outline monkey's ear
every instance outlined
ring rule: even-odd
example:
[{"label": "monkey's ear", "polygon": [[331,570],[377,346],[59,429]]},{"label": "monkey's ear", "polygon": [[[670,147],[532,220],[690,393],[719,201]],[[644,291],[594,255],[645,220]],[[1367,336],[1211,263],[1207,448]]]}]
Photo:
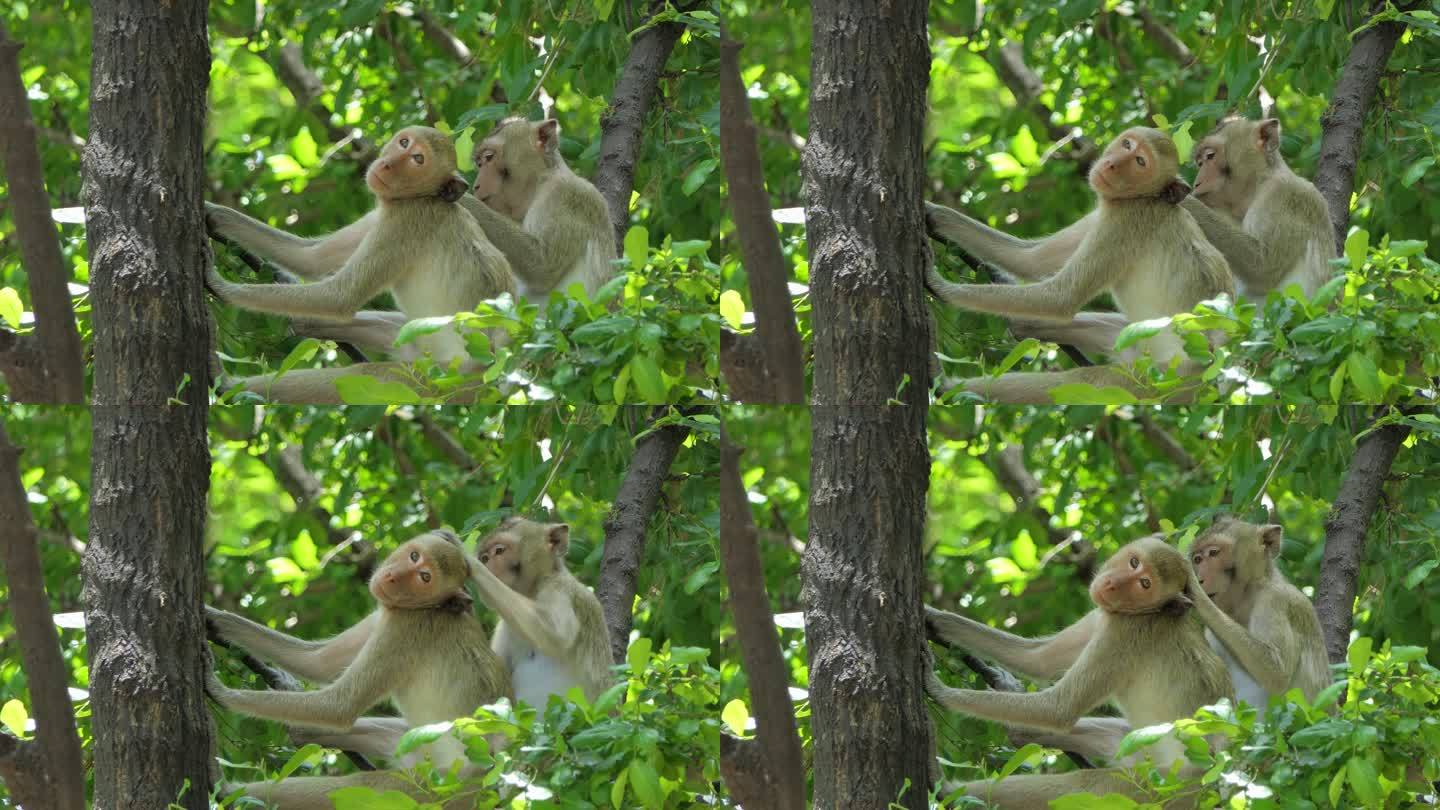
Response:
[{"label": "monkey's ear", "polygon": [[1163,201],[1173,205],[1178,205],[1190,194],[1191,188],[1186,182],[1177,177],[1163,188],[1162,188],[1157,196]]},{"label": "monkey's ear", "polygon": [[453,203],[457,202],[469,188],[469,184],[464,177],[457,173],[444,180],[436,195],[446,202]]},{"label": "monkey's ear", "polygon": [[547,119],[539,124],[536,129],[536,145],[542,153],[554,153],[558,148],[558,136],[559,130],[558,119]]},{"label": "monkey's ear", "polygon": [[1270,152],[1279,151],[1281,130],[1279,119],[1271,118],[1261,121],[1257,131],[1258,145],[1263,151]]},{"label": "monkey's ear", "polygon": [[1277,524],[1269,524],[1260,527],[1260,542],[1267,556],[1273,559],[1278,557],[1281,548],[1283,536],[1283,528]]},{"label": "monkey's ear", "polygon": [[568,549],[569,525],[562,523],[549,526],[547,530],[547,541],[553,553],[563,556]]},{"label": "monkey's ear", "polygon": [[1173,597],[1162,607],[1160,612],[1165,615],[1176,616],[1183,616],[1193,607],[1193,603],[1190,598],[1183,593],[1180,593]]},{"label": "monkey's ear", "polygon": [[459,615],[471,612],[473,611],[473,597],[466,591],[461,589],[451,595],[440,605],[440,609],[447,613]]}]

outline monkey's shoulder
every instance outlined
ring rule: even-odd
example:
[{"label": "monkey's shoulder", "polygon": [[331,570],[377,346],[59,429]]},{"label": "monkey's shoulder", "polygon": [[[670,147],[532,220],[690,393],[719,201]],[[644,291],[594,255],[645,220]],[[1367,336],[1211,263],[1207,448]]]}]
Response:
[{"label": "monkey's shoulder", "polygon": [[557,210],[567,211],[578,217],[587,226],[603,225],[608,230],[610,221],[607,204],[604,197],[593,183],[569,170],[553,173],[540,190],[530,212],[541,211],[546,218],[553,218]]}]

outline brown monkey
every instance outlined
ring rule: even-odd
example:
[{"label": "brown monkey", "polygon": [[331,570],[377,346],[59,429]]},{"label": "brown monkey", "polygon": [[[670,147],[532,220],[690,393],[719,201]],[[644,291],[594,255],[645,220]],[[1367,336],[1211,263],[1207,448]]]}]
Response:
[{"label": "brown monkey", "polygon": [[1274,562],[1279,554],[1284,530],[1278,525],[1254,525],[1226,515],[1198,537],[1189,551],[1193,570],[1187,591],[1195,604],[1196,614],[1207,628],[1214,647],[1228,666],[1235,683],[1238,698],[1264,710],[1269,697],[1298,687],[1310,700],[1332,682],[1319,619],[1312,603],[1280,573]]},{"label": "brown monkey", "polygon": [[604,199],[594,185],[570,171],[559,151],[559,128],[556,119],[535,122],[513,117],[504,121],[475,148],[476,177],[472,193],[461,200],[496,246],[504,253],[519,281],[519,295],[542,306],[552,290],[565,294],[571,284],[580,283],[590,297],[615,274],[616,253],[613,228]]},{"label": "brown monkey", "polygon": [[[1056,333],[1072,329],[1080,334],[1063,340],[1087,352],[1113,350],[1113,333],[1107,345],[1088,338],[1098,325],[1165,317],[1191,310],[1198,302],[1225,293],[1234,295],[1234,286],[1224,257],[1207,240],[1192,216],[1177,204],[1189,190],[1177,176],[1178,154],[1171,138],[1157,129],[1130,128],[1113,141],[1092,168],[1089,179],[1098,204],[1090,214],[1054,235],[1038,240],[1018,240],[950,209],[927,203],[930,230],[1031,285],[950,284],[932,266],[926,282],[932,291],[950,305],[1032,321],[1054,322]],[[998,378],[971,378],[960,385],[1000,402],[1049,404],[1054,386],[1071,383],[1117,386],[1142,396],[1147,390],[1119,367],[1097,366],[1058,372],[1005,374]],[[1120,357],[1126,363],[1145,350],[1161,368],[1177,360],[1182,373],[1194,370],[1178,335],[1165,330]],[[1076,320],[1081,305],[1108,290],[1121,310],[1120,314],[1084,313]]]},{"label": "brown monkey", "polygon": [[[471,610],[454,610],[454,599],[470,604],[464,589],[470,568],[458,538],[450,531],[440,530],[413,537],[388,557],[370,580],[370,591],[380,605],[373,614],[331,640],[318,642],[300,640],[223,611],[207,607],[207,616],[219,638],[305,678],[329,683],[321,689],[302,692],[236,690],[224,686],[212,675],[208,691],[226,709],[311,729],[332,730],[334,734],[302,732],[311,740],[377,757],[393,757],[400,738],[409,727],[469,716],[480,706],[514,694],[507,669],[491,650],[483,626]],[[290,810],[332,807],[327,795],[338,788],[357,785],[400,790],[420,798],[404,779],[393,772],[374,772],[337,777],[300,777],[244,785],[248,794]],[[399,762],[405,768],[427,755],[442,769],[465,756],[464,747],[457,738],[443,737]],[[360,713],[388,697],[400,711],[401,718],[362,718]]]},{"label": "brown monkey", "polygon": [[[1097,609],[1051,639],[1024,639],[927,607],[927,623],[934,635],[1038,677],[1059,679],[1039,692],[1021,693],[956,689],[945,686],[932,671],[927,676],[927,692],[946,708],[1010,724],[1064,734],[1098,728],[1104,732],[1117,721],[1112,718],[1082,718],[1083,713],[1111,699],[1119,706],[1126,723],[1135,727],[1174,721],[1221,697],[1233,696],[1232,684],[1223,663],[1206,642],[1202,628],[1188,613],[1191,605],[1184,592],[1189,573],[1184,556],[1154,535],[1127,544],[1100,569],[1089,590]],[[1045,808],[1054,797],[1077,792],[1133,794],[1134,787],[1114,767],[1055,775],[1029,775],[968,783],[965,790],[1007,808]],[[1162,768],[1184,755],[1179,740],[1167,737],[1152,745],[1147,754]]]},{"label": "brown monkey", "polygon": [[1253,121],[1235,117],[1222,120],[1212,132],[1195,144],[1192,153],[1197,169],[1193,198],[1185,200],[1184,206],[1196,219],[1210,241],[1227,257],[1243,296],[1262,300],[1267,293],[1296,282],[1309,297],[1334,275],[1328,261],[1338,255],[1326,201],[1314,185],[1291,171],[1280,152],[1280,122],[1275,118]]},{"label": "brown monkey", "polygon": [[[482,300],[517,290],[507,260],[458,202],[466,183],[456,172],[456,156],[452,138],[438,130],[418,126],[405,128],[392,138],[365,175],[377,207],[358,221],[324,238],[308,239],[292,236],[223,206],[206,204],[210,227],[216,233],[314,283],[296,284],[236,284],[222,279],[212,266],[207,282],[218,298],[241,307],[321,323],[317,335],[389,351],[407,362],[428,351],[439,364],[469,360],[461,334],[449,328],[418,338],[413,346],[391,346],[400,326],[409,320],[471,310]],[[339,403],[334,379],[359,373],[404,382],[405,365],[391,362],[245,378],[242,386],[282,402]],[[356,311],[386,289],[392,293],[400,312]],[[492,341],[505,339],[502,330],[491,333]]]},{"label": "brown monkey", "polygon": [[610,672],[612,661],[602,606],[592,591],[570,573],[565,564],[569,533],[568,524],[544,524],[512,516],[477,544],[478,559],[470,559],[471,579],[477,586],[481,601],[502,617],[495,630],[493,650],[507,666],[519,699],[543,711],[550,695],[564,697],[571,687],[580,686],[587,699],[592,701],[615,681]]}]

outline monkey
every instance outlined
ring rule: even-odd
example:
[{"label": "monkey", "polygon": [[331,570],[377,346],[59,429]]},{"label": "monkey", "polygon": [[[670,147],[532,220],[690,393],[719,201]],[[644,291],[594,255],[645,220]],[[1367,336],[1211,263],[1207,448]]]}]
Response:
[{"label": "monkey", "polygon": [[[1222,661],[1206,642],[1202,627],[1188,614],[1192,606],[1184,591],[1190,574],[1185,556],[1154,534],[1125,545],[1101,567],[1089,589],[1097,608],[1070,627],[1047,639],[1024,639],[927,606],[927,623],[930,635],[961,646],[1036,678],[1059,680],[1039,692],[1019,693],[958,689],[945,686],[933,670],[927,673],[926,691],[945,708],[983,718],[1061,734],[1098,730],[1112,732],[1119,722],[1136,727],[1171,722],[1223,697],[1233,697],[1233,685]],[[1012,776],[998,782],[983,780],[964,784],[967,794],[982,796],[1005,808],[1046,808],[1050,799],[1075,792],[1122,793],[1142,799],[1117,767],[1061,774]],[[1168,737],[1156,742],[1147,752],[1161,769],[1182,758],[1185,749],[1177,738]],[[1119,706],[1124,719],[1081,717],[1109,698]]]},{"label": "monkey", "polygon": [[[945,281],[931,265],[926,285],[948,305],[1028,320],[1056,323],[1059,328],[1096,319],[1126,322],[1170,316],[1193,308],[1199,302],[1222,294],[1234,295],[1234,283],[1224,256],[1207,240],[1191,214],[1178,204],[1190,188],[1176,176],[1179,155],[1171,138],[1160,130],[1131,127],[1114,140],[1092,167],[1088,180],[1098,199],[1094,211],[1054,235],[1038,240],[1019,240],[942,206],[926,203],[929,230],[1029,284],[1016,285],[956,284]],[[1117,366],[1093,366],[1058,372],[1022,373],[963,380],[959,386],[999,402],[1050,404],[1052,388],[1069,383],[1117,386],[1137,395],[1149,395],[1148,387]],[[1196,371],[1177,334],[1165,330],[1118,356],[1125,365],[1145,350],[1161,369],[1176,361],[1182,375]],[[1083,313],[1080,322],[1074,320],[1082,304],[1108,290],[1122,312],[1112,315]],[[1083,351],[1113,351],[1113,338],[1107,346],[1080,339],[1071,342]]]},{"label": "monkey", "polygon": [[1282,290],[1291,283],[1298,284],[1309,298],[1334,275],[1328,261],[1338,255],[1327,203],[1314,184],[1293,173],[1280,153],[1280,122],[1274,117],[1255,122],[1237,116],[1224,119],[1192,148],[1192,158],[1197,168],[1193,194],[1181,204],[1194,216],[1209,240],[1227,257],[1242,297],[1262,300],[1270,290]]},{"label": "monkey", "polygon": [[563,523],[545,524],[512,515],[478,543],[475,556],[469,557],[471,581],[476,585],[481,601],[500,616],[491,647],[505,664],[516,687],[516,698],[543,711],[551,694],[563,698],[572,687],[579,686],[587,700],[592,701],[615,682],[610,672],[612,661],[602,606],[594,593],[571,574],[564,563],[569,541],[569,526]]},{"label": "monkey", "polygon": [[1224,515],[1194,541],[1189,552],[1192,569],[1187,592],[1214,648],[1226,663],[1235,682],[1238,698],[1264,710],[1270,697],[1297,687],[1310,701],[1332,682],[1320,622],[1312,602],[1284,578],[1275,564],[1283,539],[1282,527],[1275,524],[1257,525]]},{"label": "monkey", "polygon": [[[413,346],[392,347],[401,325],[410,320],[471,310],[483,300],[518,291],[508,261],[458,201],[468,184],[456,171],[456,152],[450,136],[429,127],[413,126],[398,131],[367,170],[366,179],[377,206],[359,220],[326,237],[309,239],[292,236],[224,206],[206,203],[207,217],[211,231],[313,283],[295,284],[236,284],[223,279],[211,266],[206,283],[221,301],[248,309],[291,316],[306,322],[321,322],[321,336],[391,352],[399,361],[244,378],[239,386],[282,402],[339,404],[335,379],[359,373],[403,383],[407,378],[405,363],[427,351],[437,363],[470,365],[462,335],[450,328],[419,337]],[[392,293],[400,312],[356,311],[369,300],[387,289]],[[499,328],[490,332],[491,343],[503,343],[506,334]]]},{"label": "monkey", "polygon": [[[492,651],[484,628],[471,609],[465,586],[471,572],[458,536],[446,529],[411,537],[389,556],[372,577],[368,586],[379,607],[369,616],[329,641],[302,641],[222,610],[207,607],[207,618],[219,638],[309,680],[328,683],[322,689],[300,692],[242,690],[226,687],[211,673],[207,689],[212,697],[230,711],[304,727],[311,740],[372,756],[393,758],[401,736],[411,727],[469,716],[480,706],[514,694],[507,668]],[[289,810],[332,807],[326,795],[341,787],[360,786],[399,790],[421,799],[406,779],[394,772],[379,771],[336,777],[299,777],[244,785],[247,794]],[[427,754],[441,770],[465,756],[464,744],[447,735],[398,761],[401,767],[410,767]],[[400,711],[401,718],[360,717],[361,713],[388,696]],[[466,609],[454,609],[457,598]]]},{"label": "monkey", "polygon": [[579,282],[590,297],[615,274],[616,251],[613,228],[604,198],[593,184],[572,172],[559,152],[559,124],[554,118],[534,123],[522,118],[508,118],[475,147],[476,176],[471,194],[461,198],[461,203],[473,215],[493,243],[505,254],[518,281],[520,297],[543,306],[551,291],[565,292],[571,285]]}]

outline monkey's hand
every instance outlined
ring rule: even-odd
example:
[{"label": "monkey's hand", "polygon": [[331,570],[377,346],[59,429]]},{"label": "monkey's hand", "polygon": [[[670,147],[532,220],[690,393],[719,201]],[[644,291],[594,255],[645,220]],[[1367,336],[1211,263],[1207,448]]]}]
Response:
[{"label": "monkey's hand", "polygon": [[243,218],[242,214],[228,207],[208,202],[204,202],[207,231],[212,237],[227,239],[227,227]]},{"label": "monkey's hand", "polygon": [[205,691],[208,696],[222,705],[227,705],[230,690],[219,679],[212,669],[207,676]]},{"label": "monkey's hand", "polygon": [[229,302],[229,291],[232,284],[221,276],[213,263],[207,270],[205,281],[205,286],[215,297],[223,302]]}]

